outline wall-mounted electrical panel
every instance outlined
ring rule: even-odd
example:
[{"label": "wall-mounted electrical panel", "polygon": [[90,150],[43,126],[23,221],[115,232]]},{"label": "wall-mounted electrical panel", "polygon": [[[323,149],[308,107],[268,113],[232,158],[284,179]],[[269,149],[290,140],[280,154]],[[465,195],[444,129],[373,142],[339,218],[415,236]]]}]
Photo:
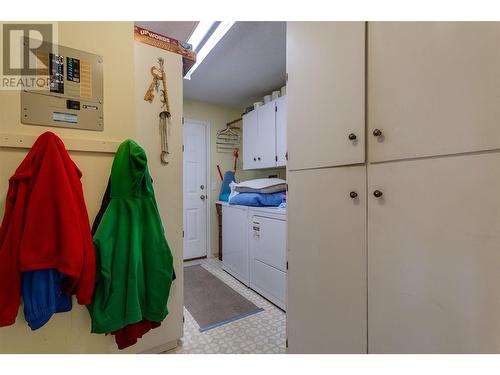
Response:
[{"label": "wall-mounted electrical panel", "polygon": [[38,76],[45,76],[47,84],[42,88],[21,91],[21,120],[22,124],[62,127],[100,131],[104,129],[103,107],[104,103],[103,96],[103,60],[102,56],[67,47],[48,44],[45,48],[36,50],[37,64],[40,68]]}]

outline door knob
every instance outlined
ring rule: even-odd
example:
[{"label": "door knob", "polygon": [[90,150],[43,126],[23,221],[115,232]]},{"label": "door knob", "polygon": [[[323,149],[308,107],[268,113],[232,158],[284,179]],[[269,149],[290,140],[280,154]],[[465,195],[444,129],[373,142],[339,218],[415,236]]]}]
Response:
[{"label": "door knob", "polygon": [[353,141],[357,139],[357,137],[354,133],[350,133],[348,136],[349,140]]},{"label": "door knob", "polygon": [[354,191],[351,191],[349,194],[350,198],[354,199],[358,197],[358,193]]},{"label": "door knob", "polygon": [[376,137],[380,137],[382,135],[382,131],[379,129],[374,129],[373,131],[373,135]]},{"label": "door knob", "polygon": [[206,198],[206,196],[205,195],[201,195],[200,198],[201,200],[205,200]]},{"label": "door knob", "polygon": [[204,184],[200,185],[200,189],[202,189],[202,190],[206,187],[203,185]]},{"label": "door knob", "polygon": [[379,190],[375,190],[373,193],[374,197],[378,198],[382,197],[383,193],[383,192]]},{"label": "door knob", "polygon": [[253,160],[256,161],[256,158],[254,156]]},{"label": "door knob", "polygon": [[260,157],[257,158],[260,162],[261,158]]}]

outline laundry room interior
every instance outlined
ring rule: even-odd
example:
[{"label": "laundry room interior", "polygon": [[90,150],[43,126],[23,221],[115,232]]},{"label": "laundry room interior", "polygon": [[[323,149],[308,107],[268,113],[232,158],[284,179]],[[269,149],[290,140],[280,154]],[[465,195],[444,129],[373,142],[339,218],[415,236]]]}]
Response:
[{"label": "laundry room interior", "polygon": [[182,18],[164,21],[137,15],[137,21],[1,21],[0,121],[0,354],[124,354],[136,358],[131,354],[161,354],[161,362],[197,354],[266,354],[265,358],[301,358],[294,354],[371,354],[465,354],[500,354],[500,167],[500,21],[450,21],[318,20],[210,20],[190,21]]},{"label": "laundry room interior", "polygon": [[[196,69],[192,69],[184,83],[184,191],[185,333],[196,332],[193,336],[184,335],[182,352],[191,346],[201,353],[215,351],[284,353],[286,349],[286,81],[286,22],[237,22],[232,25],[222,22],[217,29],[231,29]],[[188,40],[196,52],[204,47],[205,31],[215,27],[212,22],[200,22]],[[237,291],[227,295],[225,304],[222,296],[227,283]],[[146,28],[162,31],[161,24],[144,24]],[[163,35],[171,35],[173,31],[164,30]],[[201,37],[198,43],[196,32],[200,30]]]}]

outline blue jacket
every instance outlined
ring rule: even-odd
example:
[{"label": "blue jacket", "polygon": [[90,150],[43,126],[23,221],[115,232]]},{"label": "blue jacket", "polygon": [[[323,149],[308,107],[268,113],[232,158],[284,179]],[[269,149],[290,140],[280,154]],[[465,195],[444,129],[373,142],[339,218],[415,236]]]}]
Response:
[{"label": "blue jacket", "polygon": [[32,271],[22,273],[22,294],[24,305],[24,313],[26,321],[32,330],[36,330],[46,324],[54,313],[65,312],[70,311],[72,307],[72,301],[71,296],[66,293],[64,286],[64,275],[55,269],[40,270]]}]

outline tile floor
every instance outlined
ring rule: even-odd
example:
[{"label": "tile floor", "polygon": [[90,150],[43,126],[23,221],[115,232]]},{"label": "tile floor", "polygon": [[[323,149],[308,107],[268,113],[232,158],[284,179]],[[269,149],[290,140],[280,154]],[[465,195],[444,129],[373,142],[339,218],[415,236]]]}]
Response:
[{"label": "tile floor", "polygon": [[262,307],[264,311],[204,332],[199,332],[199,325],[185,308],[184,311],[185,317],[184,336],[180,341],[179,346],[168,353],[191,354],[214,354],[218,353],[233,354],[263,354],[267,353],[274,354],[285,353],[286,327],[286,314],[281,310],[222,270],[222,264],[218,259],[211,258],[184,263],[188,265],[201,264],[203,267],[258,306]]}]

